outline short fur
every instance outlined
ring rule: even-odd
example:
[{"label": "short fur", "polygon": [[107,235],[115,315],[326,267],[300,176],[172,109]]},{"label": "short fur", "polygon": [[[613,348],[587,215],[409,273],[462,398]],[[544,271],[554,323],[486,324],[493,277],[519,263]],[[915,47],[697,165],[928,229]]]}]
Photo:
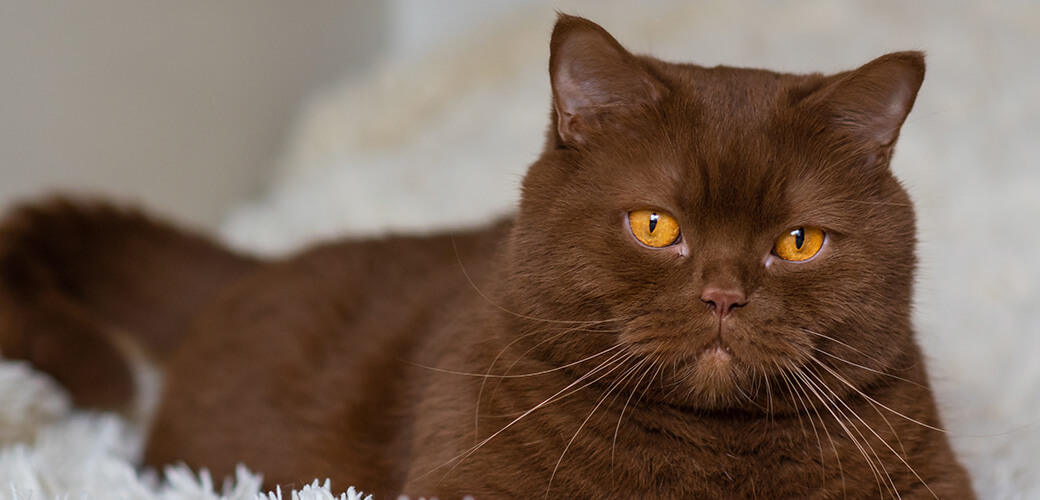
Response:
[{"label": "short fur", "polygon": [[[180,461],[224,474],[240,461],[264,473],[271,484],[298,485],[324,475],[386,498],[401,493],[452,498],[607,497],[700,498],[974,498],[969,480],[945,439],[910,322],[916,224],[910,200],[887,166],[898,134],[924,77],[923,55],[913,52],[888,54],[854,71],[829,76],[668,63],[629,53],[601,27],[581,18],[561,15],[551,40],[552,122],[544,152],[524,178],[522,199],[515,219],[472,233],[331,243],[282,261],[260,262],[124,209],[65,201],[44,202],[17,210],[0,227],[0,346],[5,356],[28,359],[58,377],[81,403],[117,407],[130,396],[129,370],[117,331],[128,332],[165,367],[166,385],[146,454],[151,465]],[[627,228],[627,213],[641,209],[665,210],[680,222],[681,235],[674,245],[654,250],[639,243]],[[772,253],[775,238],[794,226],[823,227],[828,239],[816,257],[796,264]]]}]

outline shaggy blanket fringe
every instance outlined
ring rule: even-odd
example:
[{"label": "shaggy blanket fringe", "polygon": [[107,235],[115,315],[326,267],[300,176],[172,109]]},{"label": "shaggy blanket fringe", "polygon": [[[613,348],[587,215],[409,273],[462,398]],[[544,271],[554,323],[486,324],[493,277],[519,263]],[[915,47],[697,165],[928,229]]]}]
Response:
[{"label": "shaggy blanket fringe", "polygon": [[262,476],[239,465],[234,477],[213,479],[207,470],[193,471],[183,465],[167,467],[161,481],[156,471],[136,469],[143,442],[141,428],[113,414],[90,413],[71,408],[65,392],[47,377],[21,362],[0,359],[0,446],[0,500],[56,499],[186,500],[372,500],[351,487],[336,496],[329,481],[311,483],[291,492],[262,490]]}]

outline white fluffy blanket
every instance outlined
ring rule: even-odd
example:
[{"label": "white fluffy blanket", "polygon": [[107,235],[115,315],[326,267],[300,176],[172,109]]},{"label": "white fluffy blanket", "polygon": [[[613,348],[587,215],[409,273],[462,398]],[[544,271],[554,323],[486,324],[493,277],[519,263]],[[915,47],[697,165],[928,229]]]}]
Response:
[{"label": "white fluffy blanket", "polygon": [[[669,1],[618,3],[581,0],[551,5],[599,21],[630,48],[675,60],[756,66],[795,71],[848,69],[890,50],[925,49],[930,69],[916,107],[904,129],[894,166],[918,203],[922,261],[915,316],[952,442],[974,477],[976,488],[984,499],[1040,499],[1040,354],[1040,170],[1040,64],[1040,3],[1004,1],[767,1],[701,2]],[[363,77],[342,83],[312,100],[295,131],[267,195],[230,215],[223,234],[233,244],[258,251],[282,252],[318,238],[341,234],[369,234],[475,224],[508,210],[515,201],[518,178],[540,149],[548,112],[547,41],[554,15],[547,2],[519,2],[504,20],[455,31],[423,51],[402,51],[388,58]],[[56,389],[21,365],[0,365],[0,461],[0,499],[69,497],[114,498],[252,498],[260,492],[257,477],[244,470],[227,482],[178,468],[164,484],[130,466],[140,450],[139,431],[115,417],[72,413]],[[292,495],[301,498],[331,498],[331,490],[314,485]]]},{"label": "white fluffy blanket", "polygon": [[351,488],[337,496],[333,495],[330,484],[315,482],[283,496],[283,491],[266,492],[261,489],[262,477],[240,466],[234,478],[213,480],[207,471],[192,471],[182,466],[169,466],[164,481],[158,481],[155,471],[137,472],[135,466],[142,447],[142,428],[113,415],[95,414],[72,410],[64,392],[46,377],[35,372],[24,363],[0,362],[0,446],[0,499],[69,499],[174,500],[244,500],[372,500]]}]

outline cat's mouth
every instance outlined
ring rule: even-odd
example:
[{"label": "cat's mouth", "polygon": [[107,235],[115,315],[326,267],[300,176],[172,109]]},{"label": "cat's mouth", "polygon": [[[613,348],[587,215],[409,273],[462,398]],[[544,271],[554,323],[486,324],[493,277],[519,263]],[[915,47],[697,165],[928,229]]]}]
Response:
[{"label": "cat's mouth", "polygon": [[723,369],[733,362],[733,352],[728,346],[721,341],[717,341],[703,351],[697,363],[712,365],[714,368]]},{"label": "cat's mouth", "polygon": [[683,404],[707,409],[727,408],[738,402],[740,396],[750,384],[748,369],[731,347],[721,339],[716,339],[698,351],[689,353],[683,362],[676,363],[670,375],[665,375],[665,386],[675,389],[670,394],[683,400]]},{"label": "cat's mouth", "polygon": [[642,322],[629,324],[620,339],[632,353],[660,367],[661,398],[670,404],[701,409],[728,409],[753,406],[768,406],[769,393],[766,389],[775,390],[780,385],[773,382],[783,367],[799,363],[798,350],[791,348],[795,339],[783,330],[758,331],[734,316],[722,322],[705,318],[698,324],[688,321],[684,328],[671,329],[647,328]]}]

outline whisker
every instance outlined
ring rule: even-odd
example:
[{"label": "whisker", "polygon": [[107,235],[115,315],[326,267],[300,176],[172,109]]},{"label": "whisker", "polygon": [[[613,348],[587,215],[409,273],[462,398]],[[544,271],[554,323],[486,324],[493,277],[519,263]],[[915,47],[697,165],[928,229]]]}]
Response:
[{"label": "whisker", "polygon": [[944,429],[930,425],[915,419],[893,409],[866,394],[828,367],[816,360],[820,364],[826,368],[838,380],[851,389],[857,392],[860,396],[873,403],[906,420],[932,430],[947,434],[952,434]]},{"label": "whisker", "polygon": [[843,199],[841,200],[827,200],[828,202],[845,203],[859,204],[864,205],[881,206],[904,207],[912,207],[914,204],[906,203],[887,202],[879,201],[853,200],[849,199]]},{"label": "whisker", "polygon": [[[808,442],[808,438],[805,433],[804,424],[801,419],[801,412],[797,411],[797,404],[800,400],[802,406],[805,410],[807,418],[816,437],[820,450],[821,472],[821,480],[826,481],[826,462],[822,442],[815,424],[812,419],[809,406],[805,402],[792,385],[785,372],[775,360],[774,364],[785,380],[789,391],[798,399],[792,398],[792,401],[796,403],[796,409],[795,414],[799,421],[799,424],[803,432],[803,436]],[[827,433],[830,442],[836,456],[838,455],[833,440],[830,436],[824,423],[818,412],[814,406],[814,410],[820,419],[821,425]],[[839,470],[841,472],[840,465],[840,458],[838,458]],[[844,489],[844,476],[842,471],[843,487]],[[809,395],[806,394],[806,400]]]},{"label": "whisker", "polygon": [[[861,391],[842,377],[835,375],[837,379],[845,385],[858,392],[861,397],[901,418],[925,428],[951,436],[969,438],[988,438],[1004,436],[1015,433],[1036,425],[1040,423],[1040,419],[1020,426],[1010,430],[997,433],[987,434],[969,434],[957,433],[922,422],[893,409]],[[918,385],[920,388],[925,386]]]},{"label": "whisker", "polygon": [[874,373],[885,376],[914,385],[921,388],[925,388],[925,386],[914,381],[889,373],[861,365],[825,351],[816,347],[813,347],[814,350],[831,358],[849,365]]},{"label": "whisker", "polygon": [[771,378],[768,374],[764,374],[763,378],[767,394],[768,412],[772,421],[774,417],[773,396],[771,388],[770,378]]},{"label": "whisker", "polygon": [[[584,328],[619,321],[619,319],[595,320],[591,321],[573,320],[554,320],[535,317],[513,311],[501,305],[490,297],[477,285],[468,272],[459,252],[456,240],[452,236],[451,241],[457,264],[468,284],[484,301],[503,312],[518,318],[545,323],[571,325],[579,325]],[[538,332],[533,332],[530,334],[524,335],[515,339],[499,352],[490,365],[478,391],[474,414],[475,432],[475,437],[479,429],[480,411],[480,405],[488,378],[494,366],[506,350],[520,340]],[[515,362],[506,371],[506,375],[515,366]],[[562,332],[553,338],[561,336],[566,332]]]},{"label": "whisker", "polygon": [[[653,368],[655,364],[658,364],[658,370],[662,369],[658,363],[650,362],[649,358],[645,358],[640,362],[640,366],[645,366],[646,368],[634,385],[632,391],[622,407],[615,430],[612,442],[611,455],[611,466],[613,471],[614,462],[617,440],[624,416],[627,409],[644,378],[648,375]],[[648,382],[648,388],[652,381],[652,377],[650,382]]]},{"label": "whisker", "polygon": [[[562,330],[540,341],[515,358],[513,362],[506,368],[504,375],[508,375],[521,360],[527,359],[529,354],[546,343],[554,341],[567,334],[577,331],[584,331],[580,325]],[[510,347],[520,340],[516,339],[501,350],[489,367],[487,373],[489,376],[494,365],[506,351]],[[478,402],[482,399],[487,382],[486,377],[481,383],[478,393]],[[544,331],[536,331],[519,338],[525,338],[531,335],[545,333]],[[477,410],[477,418],[479,422],[479,404]],[[503,377],[499,377],[498,383],[501,384]],[[498,385],[496,385],[493,391],[497,389]]]},{"label": "whisker", "polygon": [[418,477],[421,478],[444,467],[454,463],[448,474],[452,471],[467,458],[493,439],[535,411],[563,398],[563,395],[578,385],[585,384],[578,389],[568,394],[572,394],[600,380],[603,376],[586,384],[586,380],[612,365],[611,371],[617,368],[619,360],[630,359],[632,355],[623,350],[615,353],[599,365],[536,405],[526,411],[489,436],[472,447]]},{"label": "whisker", "polygon": [[[823,407],[833,416],[836,422],[843,429],[850,440],[864,458],[875,477],[879,491],[883,497],[885,488],[894,493],[894,496],[898,496],[898,491],[896,491],[890,474],[884,469],[880,457],[869,443],[866,437],[844,412],[841,408],[834,404],[833,400],[809,377],[809,373],[803,370],[799,370],[793,373],[816,398],[821,402]],[[882,474],[887,478],[888,482],[883,481]],[[866,453],[868,448],[871,453]]]},{"label": "whisker", "polygon": [[[823,383],[819,373],[806,372],[815,376],[822,386],[826,387],[833,396],[839,402],[881,442],[920,482],[938,500],[938,497],[930,487],[909,463],[875,430],[846,402],[837,395],[830,387]],[[819,365],[830,372],[834,376],[845,383],[848,384],[842,377],[827,366],[818,360],[815,360]],[[890,429],[895,433],[894,428],[889,424]],[[854,390],[862,394],[858,389],[853,387]],[[875,406],[875,411],[878,411]],[[897,440],[899,435],[896,435]]]},{"label": "whisker", "polygon": [[845,342],[828,335],[808,329],[808,328],[801,327],[800,329],[805,332],[839,344],[876,363],[879,365],[884,365],[886,364],[859,349],[858,349]]},{"label": "whisker", "polygon": [[[907,455],[904,444],[891,423],[872,400],[868,399],[866,400],[871,407],[885,423],[895,437],[900,448],[903,452],[903,455]],[[818,359],[814,358],[810,358],[837,378],[847,385],[852,386],[845,378],[839,375],[836,371],[826,365]],[[857,388],[851,387],[862,396],[865,394]]]},{"label": "whisker", "polygon": [[559,468],[567,452],[577,438],[581,431],[590,420],[598,409],[609,397],[609,395],[634,373],[640,365],[638,364],[631,367],[625,372],[607,388],[603,395],[589,413],[572,436],[565,447],[556,463],[550,476],[546,491],[546,499],[548,499],[551,489],[552,483]]},{"label": "whisker", "polygon": [[[515,344],[528,337],[540,333],[535,331],[528,334],[519,336],[510,342],[499,351],[490,363],[478,390],[474,411],[474,440],[476,443],[479,439],[479,427],[481,403],[483,399],[483,394],[492,371],[500,358]],[[505,372],[506,376],[515,364],[515,362]]]},{"label": "whisker", "polygon": [[647,387],[643,390],[633,407],[638,406],[649,391],[649,390],[652,385],[653,380],[657,379],[662,373],[665,365],[660,364],[660,359],[655,360],[654,364],[657,365],[657,369],[648,381]]},{"label": "whisker", "polygon": [[[540,347],[549,342],[554,341],[567,334],[579,331],[590,331],[579,327],[572,327],[560,331],[540,341],[526,350],[521,355],[517,356],[513,363],[504,371],[507,375],[522,359],[527,359],[530,354]],[[520,339],[516,339],[503,349],[495,359],[497,361],[505,351]],[[525,338],[532,335],[545,333],[545,331],[536,331],[519,338]],[[596,332],[618,332],[621,330],[598,330]]]},{"label": "whisker", "polygon": [[481,373],[464,372],[437,368],[405,360],[400,361],[410,365],[440,373],[481,378],[498,378],[507,379],[532,377],[551,373],[578,365],[601,356],[615,349],[623,347],[623,344],[616,344],[599,352],[576,361],[565,364],[557,367],[524,374],[504,375],[496,375]]},{"label": "whisker", "polygon": [[[479,429],[480,406],[488,379],[495,365],[501,357],[508,349],[521,340],[530,336],[544,332],[536,331],[525,335],[519,336],[508,344],[498,353],[489,366],[484,378],[482,381],[478,391],[474,417],[475,425],[475,431]],[[502,377],[508,376],[509,373],[518,362],[525,357],[536,348],[547,342],[552,341],[568,333],[575,331],[575,329],[565,329],[554,335],[542,340],[534,345],[515,360],[506,370],[503,376],[498,377],[500,383]],[[566,365],[558,369],[564,369],[569,366]],[[475,438],[478,433],[475,432]]]},{"label": "whisker", "polygon": [[[851,408],[847,403],[839,399],[859,421],[863,423],[872,434],[876,437],[897,457],[937,500],[939,498],[926,482],[906,460],[902,455],[901,455]],[[832,369],[821,362],[817,360],[817,364],[825,369],[833,376],[848,386],[861,395],[866,396],[863,392],[856,388]]]},{"label": "whisker", "polygon": [[[780,367],[779,363],[774,360],[773,362],[788,389],[788,391],[792,396],[792,401],[795,405],[797,411],[798,402],[801,401],[802,406],[808,410],[808,406],[798,393],[794,389],[792,381],[787,372]],[[802,420],[801,412],[795,411],[795,415],[799,421],[799,427],[801,428],[804,438],[808,441],[808,436],[805,430],[804,422]]]},{"label": "whisker", "polygon": [[595,321],[577,320],[555,320],[531,316],[513,311],[499,304],[493,300],[473,281],[461,259],[454,236],[451,239],[457,263],[463,275],[472,289],[478,293],[483,300],[501,311],[519,318],[533,321],[557,324],[594,324],[606,322],[611,320],[599,320]]}]

